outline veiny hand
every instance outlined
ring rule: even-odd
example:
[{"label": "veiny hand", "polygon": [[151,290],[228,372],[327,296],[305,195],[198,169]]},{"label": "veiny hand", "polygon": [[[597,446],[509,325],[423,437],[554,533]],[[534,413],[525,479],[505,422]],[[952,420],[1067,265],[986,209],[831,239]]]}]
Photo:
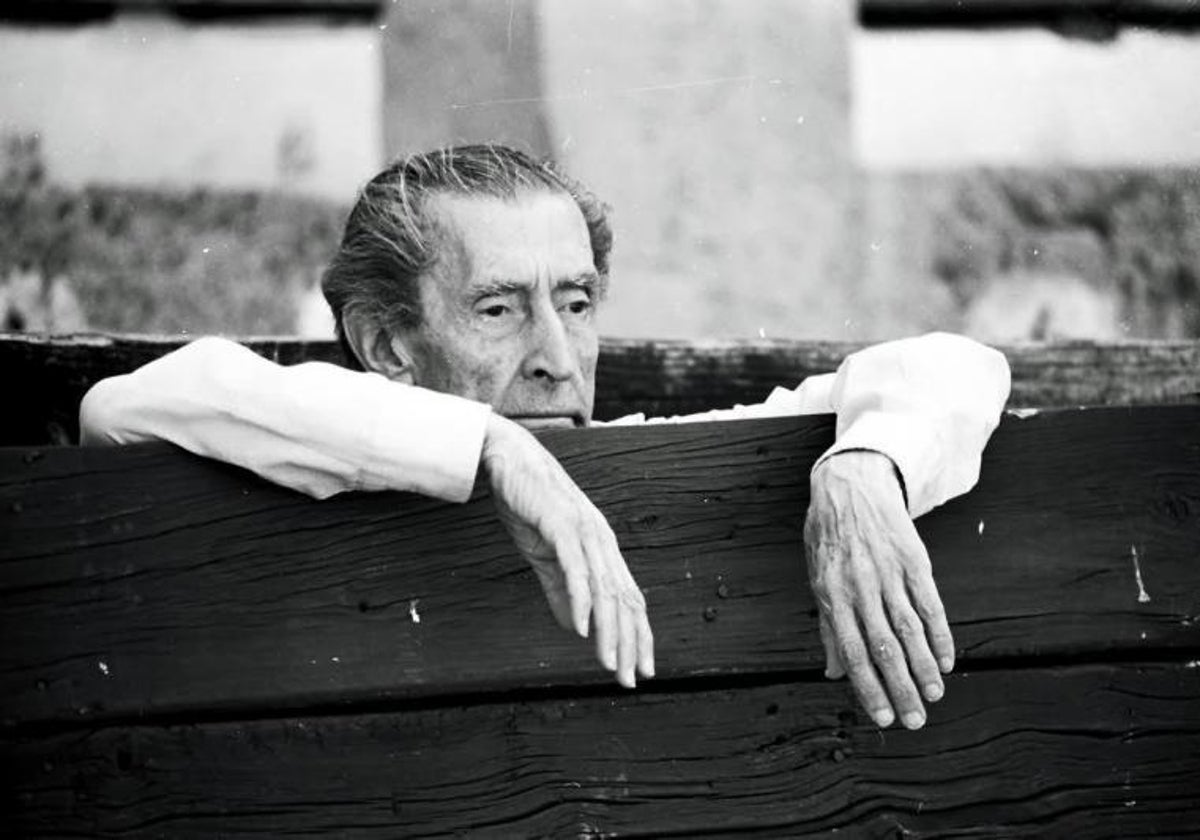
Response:
[{"label": "veiny hand", "polygon": [[498,514],[521,552],[537,574],[556,620],[565,628],[587,638],[590,614],[594,628],[597,659],[627,688],[635,687],[635,669],[647,678],[654,676],[653,638],[643,597],[621,555],[615,535],[601,512],[587,498],[552,455],[526,429],[496,414],[488,422],[481,461],[488,475]]},{"label": "veiny hand", "polygon": [[954,644],[933,578],[929,557],[905,508],[900,483],[890,459],[876,452],[854,451],[835,454],[816,469],[811,478],[811,500],[805,527],[805,543],[811,584],[820,610],[820,631],[826,654],[826,676],[834,680],[848,673],[860,701],[879,727],[890,726],[897,712],[906,728],[917,729],[926,722],[921,696],[931,703],[941,698],[944,688],[940,672],[951,672],[954,662]]}]

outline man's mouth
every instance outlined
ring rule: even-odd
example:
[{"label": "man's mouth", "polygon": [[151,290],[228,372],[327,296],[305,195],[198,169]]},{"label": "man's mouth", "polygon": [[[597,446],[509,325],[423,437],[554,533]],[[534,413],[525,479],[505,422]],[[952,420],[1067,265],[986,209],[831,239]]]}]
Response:
[{"label": "man's mouth", "polygon": [[507,418],[528,429],[532,430],[551,429],[561,429],[580,428],[585,425],[582,417],[575,414],[509,414]]}]

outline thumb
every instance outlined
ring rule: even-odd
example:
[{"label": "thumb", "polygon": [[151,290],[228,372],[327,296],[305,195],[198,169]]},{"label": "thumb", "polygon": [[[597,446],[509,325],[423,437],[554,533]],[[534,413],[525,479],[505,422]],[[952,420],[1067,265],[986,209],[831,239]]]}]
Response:
[{"label": "thumb", "polygon": [[537,576],[547,600],[550,609],[555,619],[562,628],[574,632],[575,626],[570,600],[565,581],[565,576],[560,566],[555,562],[547,562],[530,558],[529,561]]}]

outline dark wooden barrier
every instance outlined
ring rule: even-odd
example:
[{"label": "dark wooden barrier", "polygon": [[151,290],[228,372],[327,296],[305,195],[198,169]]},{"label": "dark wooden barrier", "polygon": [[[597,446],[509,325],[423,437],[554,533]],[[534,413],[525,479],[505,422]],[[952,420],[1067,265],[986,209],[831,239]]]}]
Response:
[{"label": "dark wooden barrier", "polygon": [[0,7],[0,21],[41,24],[77,24],[108,20],[118,13],[145,11],[172,14],[185,19],[208,21],[224,21],[251,18],[259,19],[267,17],[286,18],[302,17],[365,23],[377,17],[383,8],[384,0],[6,0]]},{"label": "dark wooden barrier", "polygon": [[1099,34],[1107,30],[1095,28],[1101,24],[1114,29],[1119,26],[1152,27],[1158,29],[1176,28],[1192,30],[1200,26],[1200,4],[1192,0],[965,0],[859,0],[859,19],[866,27],[903,29],[939,27],[976,28],[984,26],[1014,27],[1036,25],[1054,26],[1074,33],[1090,22],[1092,28],[1081,31]]},{"label": "dark wooden barrier", "polygon": [[[698,343],[680,341],[605,339],[602,344],[597,376],[596,417],[604,420],[643,410],[649,416],[668,416],[761,401],[776,385],[793,386],[809,375],[834,371],[845,356],[864,345],[846,342],[740,341]],[[1129,404],[1200,403],[1200,342],[1135,342],[1116,344],[1076,342],[1003,347],[1013,371],[1012,405],[1050,407]],[[71,442],[78,439],[77,414],[79,402],[88,387],[104,377],[126,373],[182,345],[187,339],[95,335],[64,338],[0,334],[0,369],[6,392],[19,396],[0,416],[0,445],[34,445]],[[261,355],[286,365],[310,360],[345,363],[335,342],[263,338],[242,340]]]},{"label": "dark wooden barrier", "polygon": [[800,553],[808,468],[832,438],[830,417],[547,433],[543,439],[608,517],[651,606],[660,676],[627,693],[606,680],[583,643],[554,627],[532,575],[512,551],[480,489],[466,506],[450,506],[401,494],[351,495],[319,503],[159,444],[118,449],[0,449],[0,785],[5,804],[0,834],[129,836],[324,833],[352,836],[786,836],[842,830],[850,836],[932,835],[1122,837],[1162,832],[1181,837],[1200,821],[1200,406],[1045,411],[1005,421],[988,448],[980,487],[920,520],[960,651],[959,665],[922,731],[878,730],[859,710],[846,684],[827,682]]}]

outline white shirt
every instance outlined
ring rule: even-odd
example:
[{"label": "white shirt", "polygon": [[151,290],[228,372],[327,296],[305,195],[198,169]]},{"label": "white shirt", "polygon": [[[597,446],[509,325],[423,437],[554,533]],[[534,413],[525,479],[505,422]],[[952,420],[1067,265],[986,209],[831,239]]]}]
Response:
[{"label": "white shirt", "polygon": [[[127,374],[100,381],[85,396],[79,409],[82,445],[121,444],[166,440],[194,453],[242,466],[271,481],[321,499],[348,490],[400,490],[460,503],[469,497],[475,482],[490,406],[321,362],[281,367],[233,341],[208,336]],[[898,468],[906,489],[909,511],[914,518],[973,487],[978,480],[982,450],[998,422],[1010,388],[1010,372],[1003,354],[960,336],[938,333],[871,346],[846,358],[836,373],[810,377],[794,389],[776,388],[764,403],[671,418],[625,417],[605,425],[705,421],[829,413],[837,414],[835,443],[816,463],[845,450],[873,450],[888,456]]]}]

